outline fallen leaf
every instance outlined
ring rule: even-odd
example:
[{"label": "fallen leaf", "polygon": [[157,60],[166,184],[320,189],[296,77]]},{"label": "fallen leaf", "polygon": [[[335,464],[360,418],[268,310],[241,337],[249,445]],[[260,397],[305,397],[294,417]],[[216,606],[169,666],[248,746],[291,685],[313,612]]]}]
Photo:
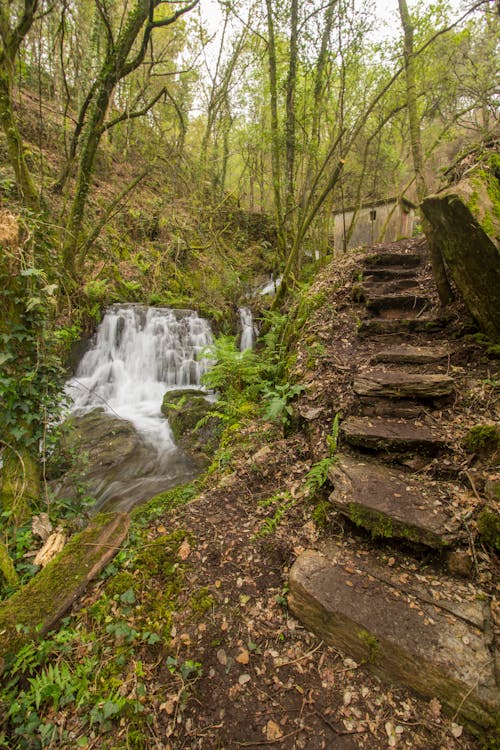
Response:
[{"label": "fallen leaf", "polygon": [[283,732],[277,723],[272,720],[268,720],[266,727],[266,739],[269,741],[273,741],[279,739],[283,736]]},{"label": "fallen leaf", "polygon": [[225,666],[227,663],[227,657],[226,653],[223,649],[219,649],[216,654],[217,658],[217,659],[221,665]]},{"label": "fallen leaf", "polygon": [[246,650],[244,650],[240,652],[236,658],[236,662],[240,664],[245,665],[249,663],[249,652]]},{"label": "fallen leaf", "polygon": [[395,747],[397,743],[397,737],[394,726],[392,722],[385,722],[385,728],[388,738],[388,747]]},{"label": "fallen leaf", "polygon": [[241,674],[238,679],[239,684],[242,685],[246,684],[247,683],[251,680],[251,675],[250,675],[246,673],[245,674]]},{"label": "fallen leaf", "polygon": [[181,544],[178,551],[178,556],[181,560],[185,560],[189,557],[191,550],[191,548],[188,541],[185,539]]},{"label": "fallen leaf", "polygon": [[432,698],[429,704],[430,711],[434,718],[440,718],[442,706],[440,702],[437,698]]}]

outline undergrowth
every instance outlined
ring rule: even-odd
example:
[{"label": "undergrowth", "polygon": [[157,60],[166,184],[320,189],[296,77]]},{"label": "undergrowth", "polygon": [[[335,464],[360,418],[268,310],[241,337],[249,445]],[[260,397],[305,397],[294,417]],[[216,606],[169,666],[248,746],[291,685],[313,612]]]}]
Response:
[{"label": "undergrowth", "polygon": [[[157,690],[175,689],[181,701],[192,683],[201,674],[201,665],[180,661],[170,650],[173,614],[179,607],[178,596],[182,589],[188,564],[179,553],[182,544],[195,545],[195,540],[181,528],[152,540],[148,537],[148,524],[170,510],[189,501],[198,492],[194,484],[187,484],[158,495],[144,506],[135,510],[128,540],[103,573],[100,593],[73,617],[63,620],[61,629],[38,641],[26,644],[6,665],[0,690],[0,748],[12,750],[34,750],[52,747],[87,747],[97,734],[103,747],[108,746],[119,723],[126,719],[127,732],[126,747],[140,748],[151,719],[144,711],[148,671],[159,658],[164,659],[172,682]],[[72,721],[78,728],[78,734],[72,733]]]}]

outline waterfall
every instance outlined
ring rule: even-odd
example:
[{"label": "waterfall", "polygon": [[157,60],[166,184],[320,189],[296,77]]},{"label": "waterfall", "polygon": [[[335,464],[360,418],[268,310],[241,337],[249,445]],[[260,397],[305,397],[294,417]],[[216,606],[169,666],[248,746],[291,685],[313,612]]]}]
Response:
[{"label": "waterfall", "polygon": [[254,324],[252,311],[248,308],[240,308],[239,312],[240,314],[241,333],[240,346],[240,351],[244,351],[253,348],[254,340]]},{"label": "waterfall", "polygon": [[281,284],[282,280],[282,276],[278,276],[277,278],[271,277],[271,279],[259,288],[258,293],[262,296],[270,294],[274,295]]},{"label": "waterfall", "polygon": [[74,378],[68,383],[67,390],[73,401],[72,412],[81,415],[98,407],[132,423],[141,437],[160,452],[175,449],[168,422],[161,414],[160,408],[164,394],[170,388],[199,386],[201,377],[211,364],[206,358],[197,362],[197,355],[213,341],[209,324],[191,311],[148,307],[130,304],[117,304],[109,308],[97,330],[93,343],[80,362]]}]

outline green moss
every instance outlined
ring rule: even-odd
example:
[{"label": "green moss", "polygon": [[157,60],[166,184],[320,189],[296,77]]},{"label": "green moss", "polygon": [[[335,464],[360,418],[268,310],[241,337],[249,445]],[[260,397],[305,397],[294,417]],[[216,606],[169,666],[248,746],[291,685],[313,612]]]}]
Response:
[{"label": "green moss", "polygon": [[[498,223],[500,220],[500,181],[498,176],[499,171],[496,153],[488,156],[483,160],[483,166],[475,172],[471,178],[471,182],[480,186],[484,185],[492,205],[491,211],[486,210],[480,224],[484,231],[492,237],[498,232]],[[477,217],[480,212],[479,197],[478,192],[474,191],[468,204],[469,209]]]},{"label": "green moss", "polygon": [[492,424],[487,424],[483,425],[477,425],[469,430],[464,439],[464,446],[467,451],[473,453],[477,453],[481,456],[486,457],[491,455],[498,449],[500,441],[500,432],[497,426]]},{"label": "green moss", "polygon": [[361,629],[357,631],[357,635],[360,640],[368,649],[368,654],[367,661],[371,664],[375,664],[377,659],[380,648],[379,640],[365,629]]},{"label": "green moss", "polygon": [[111,598],[118,597],[130,589],[133,589],[137,582],[133,575],[127,571],[122,571],[111,578],[107,583],[105,589],[106,594]]},{"label": "green moss", "polygon": [[191,595],[189,603],[190,608],[196,618],[201,618],[207,611],[211,610],[214,604],[214,599],[207,587],[203,587]]},{"label": "green moss", "polygon": [[329,512],[331,509],[331,504],[324,500],[320,500],[315,506],[311,514],[312,519],[316,526],[320,528],[325,528],[328,523]]},{"label": "green moss", "polygon": [[182,529],[179,529],[169,535],[160,537],[147,544],[138,554],[135,561],[135,565],[137,569],[142,570],[150,577],[156,577],[164,578],[172,573],[179,562],[178,551],[181,543],[187,539],[192,547],[193,541],[192,536],[188,534]]},{"label": "green moss", "polygon": [[482,539],[486,544],[500,552],[500,516],[491,510],[485,508],[478,517],[477,525],[479,533]]},{"label": "green moss", "polygon": [[146,503],[135,508],[131,511],[131,516],[135,524],[141,527],[146,525],[160,515],[185,504],[194,498],[198,492],[198,488],[196,482],[191,482],[186,484],[177,486],[169,490],[158,494]]},{"label": "green moss", "polygon": [[492,345],[487,348],[486,352],[489,357],[493,359],[500,359],[500,345]]},{"label": "green moss", "polygon": [[373,538],[390,538],[394,536],[392,521],[386,516],[379,512],[365,509],[354,503],[349,503],[349,518],[357,525],[369,530]]}]

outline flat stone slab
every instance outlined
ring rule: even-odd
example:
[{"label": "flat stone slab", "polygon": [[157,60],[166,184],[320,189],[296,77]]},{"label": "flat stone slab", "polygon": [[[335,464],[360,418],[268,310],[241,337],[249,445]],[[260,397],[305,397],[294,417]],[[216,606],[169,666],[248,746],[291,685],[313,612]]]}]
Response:
[{"label": "flat stone slab", "polygon": [[342,435],[346,442],[352,446],[365,448],[378,451],[390,451],[394,452],[410,450],[433,454],[438,453],[446,447],[446,443],[438,431],[424,426],[417,425],[412,422],[402,422],[394,420],[381,418],[357,417],[351,416],[342,422],[340,429]]},{"label": "flat stone slab", "polygon": [[357,458],[340,455],[328,474],[334,489],[329,499],[335,509],[355,523],[370,531],[373,537],[399,538],[438,549],[452,545],[465,536],[461,528],[461,519],[451,512],[451,506],[446,506],[446,495],[438,491],[439,483],[424,479],[417,480],[398,470]]},{"label": "flat stone slab", "polygon": [[446,315],[438,317],[423,317],[417,318],[405,317],[390,319],[380,319],[366,320],[362,321],[358,329],[358,335],[362,337],[369,336],[420,333],[428,334],[442,330],[449,323],[451,318]]},{"label": "flat stone slab", "polygon": [[444,346],[422,347],[405,345],[401,345],[381,350],[370,359],[374,363],[399,363],[403,364],[407,363],[414,364],[424,364],[437,362],[448,357],[449,353],[448,347]]},{"label": "flat stone slab", "polygon": [[379,565],[368,555],[351,559],[341,553],[330,559],[316,551],[308,550],[298,557],[290,572],[288,605],[293,614],[307,627],[328,643],[361,662],[382,679],[406,686],[427,698],[438,698],[445,707],[468,723],[485,727],[493,727],[500,704],[500,696],[496,681],[489,622],[489,605],[481,602],[470,603],[465,607],[458,602],[434,602],[429,594],[418,597],[413,586],[409,591],[397,579],[394,572],[381,577]]},{"label": "flat stone slab", "polygon": [[354,379],[353,390],[358,396],[370,396],[392,398],[438,398],[447,396],[452,394],[454,389],[454,379],[446,375],[436,374],[414,374],[402,372],[390,372],[374,370],[368,373],[358,376]]},{"label": "flat stone slab", "polygon": [[371,267],[386,266],[399,266],[405,268],[414,268],[420,265],[422,261],[421,255],[417,253],[380,252],[367,256],[364,260],[364,265],[369,268]]}]

